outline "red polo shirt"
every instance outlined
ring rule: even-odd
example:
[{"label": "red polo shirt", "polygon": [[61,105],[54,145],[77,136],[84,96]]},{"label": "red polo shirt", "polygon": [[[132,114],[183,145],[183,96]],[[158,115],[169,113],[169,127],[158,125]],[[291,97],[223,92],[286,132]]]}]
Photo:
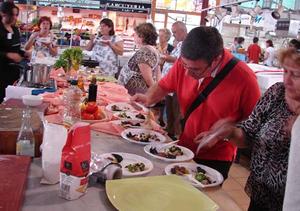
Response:
[{"label": "red polo shirt", "polygon": [[[194,143],[193,140],[198,134],[204,131],[208,131],[215,122],[226,117],[230,117],[235,120],[238,121],[242,120],[249,116],[260,96],[260,93],[256,78],[252,70],[243,62],[239,62],[234,68],[217,87],[213,90],[205,101],[191,114],[181,135],[179,144],[190,149],[195,153],[198,145]],[[199,88],[199,81],[188,75],[182,64],[181,59],[178,59],[173,66],[167,75],[159,81],[159,86],[163,89],[169,92],[176,92],[178,97],[181,111],[184,114],[197,96],[202,91],[212,78],[206,78]],[[213,147],[207,150],[200,151],[198,155],[194,155],[200,159],[213,160],[232,161],[235,155],[236,149],[230,142],[220,141]],[[220,66],[220,70],[233,56],[226,50],[225,50],[223,60]]]},{"label": "red polo shirt", "polygon": [[255,43],[253,44],[251,44],[248,48],[247,53],[248,51],[248,55],[249,61],[250,61],[257,64],[259,63],[259,57],[261,53],[261,49],[259,45]]}]

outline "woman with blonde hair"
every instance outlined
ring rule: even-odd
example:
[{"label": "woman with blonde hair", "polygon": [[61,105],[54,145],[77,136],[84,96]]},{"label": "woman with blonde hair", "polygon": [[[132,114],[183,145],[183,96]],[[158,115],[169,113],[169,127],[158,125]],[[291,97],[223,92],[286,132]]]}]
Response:
[{"label": "woman with blonde hair", "polygon": [[[171,35],[172,35],[170,30],[166,28],[162,28],[164,29],[159,29],[158,37],[159,39],[159,44],[158,42],[157,48],[161,56],[166,55],[170,55],[170,54],[174,48],[171,44],[168,43],[169,39],[170,41]],[[165,61],[164,59],[160,59],[159,65],[160,63],[160,67],[162,70]]]}]

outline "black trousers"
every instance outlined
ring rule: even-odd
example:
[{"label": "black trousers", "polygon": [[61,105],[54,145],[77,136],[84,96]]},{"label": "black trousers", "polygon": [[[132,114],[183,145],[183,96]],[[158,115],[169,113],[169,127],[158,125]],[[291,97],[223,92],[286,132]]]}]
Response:
[{"label": "black trousers", "polygon": [[249,211],[272,211],[267,208],[261,205],[259,205],[252,199],[250,200],[250,204],[248,210]]},{"label": "black trousers", "polygon": [[228,177],[229,170],[232,164],[232,161],[227,161],[211,160],[207,160],[195,159],[193,160],[199,164],[202,164],[206,166],[210,167],[216,170],[221,173],[225,181]]},{"label": "black trousers", "polygon": [[13,85],[14,82],[19,79],[20,75],[20,68],[17,66],[13,65],[9,65],[3,64],[2,60],[0,63],[1,72],[0,70],[0,103],[2,102],[4,97],[5,97],[5,90],[8,85]]}]

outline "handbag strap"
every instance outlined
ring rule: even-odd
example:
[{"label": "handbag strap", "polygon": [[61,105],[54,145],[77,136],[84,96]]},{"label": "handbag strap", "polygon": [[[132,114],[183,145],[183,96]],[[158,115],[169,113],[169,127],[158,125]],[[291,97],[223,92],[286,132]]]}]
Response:
[{"label": "handbag strap", "polygon": [[184,129],[186,121],[187,121],[189,117],[192,113],[208,96],[217,86],[228,74],[234,67],[239,61],[237,58],[233,57],[214,78],[207,86],[198,96],[193,102],[189,108],[188,109],[183,120],[182,121],[182,129]]}]

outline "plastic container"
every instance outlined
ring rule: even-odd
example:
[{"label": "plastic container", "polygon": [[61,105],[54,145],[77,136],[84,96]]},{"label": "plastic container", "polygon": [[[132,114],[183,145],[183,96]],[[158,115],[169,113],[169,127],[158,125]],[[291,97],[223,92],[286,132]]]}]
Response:
[{"label": "plastic container", "polygon": [[65,125],[69,125],[70,126],[79,121],[80,119],[80,107],[82,92],[78,87],[77,84],[79,83],[75,80],[72,80],[71,83],[70,87],[68,88],[64,94],[64,105],[63,120]]},{"label": "plastic container", "polygon": [[16,146],[16,154],[19,155],[34,157],[35,155],[35,143],[34,134],[32,129],[30,120],[31,116],[31,113],[29,108],[27,108],[27,109],[23,111],[22,125],[17,139]]}]

